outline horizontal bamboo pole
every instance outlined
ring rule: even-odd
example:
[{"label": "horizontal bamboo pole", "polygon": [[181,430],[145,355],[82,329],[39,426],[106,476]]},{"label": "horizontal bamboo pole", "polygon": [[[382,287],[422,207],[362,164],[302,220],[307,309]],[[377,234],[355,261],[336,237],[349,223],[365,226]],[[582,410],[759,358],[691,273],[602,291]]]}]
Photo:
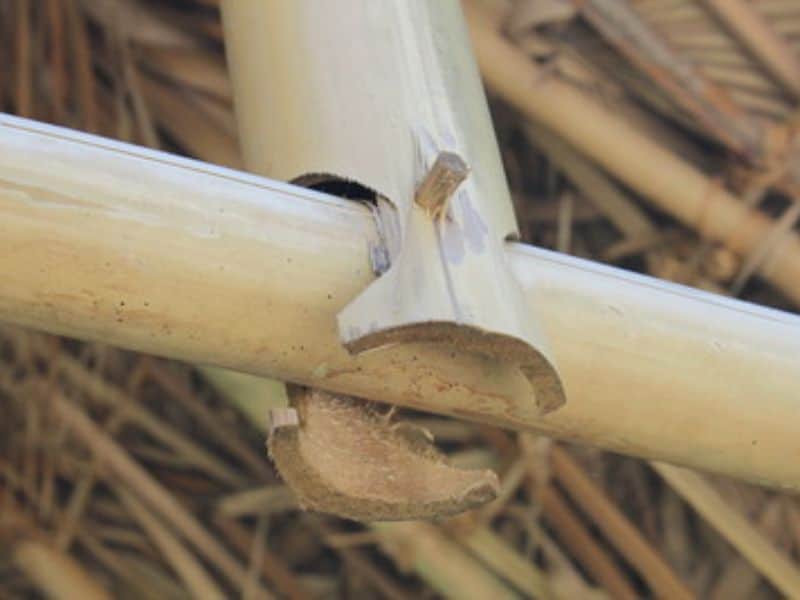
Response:
[{"label": "horizontal bamboo pole", "polygon": [[514,369],[494,366],[461,351],[418,345],[402,345],[353,358],[339,345],[335,315],[372,280],[367,243],[375,237],[373,216],[361,205],[270,180],[13,117],[0,118],[0,320],[192,362],[218,365],[348,394],[579,441],[622,452],[800,489],[800,471],[791,457],[800,455],[800,318],[514,243],[507,245],[507,258],[532,309],[538,311],[562,374],[568,400],[566,407],[539,419],[527,393],[527,383]]}]

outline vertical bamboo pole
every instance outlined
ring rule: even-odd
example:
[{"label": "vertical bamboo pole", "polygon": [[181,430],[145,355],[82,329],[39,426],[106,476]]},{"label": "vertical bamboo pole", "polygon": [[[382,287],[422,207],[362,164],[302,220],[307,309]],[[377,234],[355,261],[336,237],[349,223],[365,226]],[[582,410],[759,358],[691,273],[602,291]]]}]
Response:
[{"label": "vertical bamboo pole", "polygon": [[[354,354],[399,343],[427,342],[474,351],[517,366],[532,385],[532,402],[544,413],[564,403],[563,389],[531,307],[525,306],[504,254],[504,242],[518,233],[485,99],[458,1],[410,2],[395,0],[350,0],[342,4],[319,0],[263,2],[243,0],[222,4],[236,107],[247,168],[264,175],[295,181],[364,200],[375,199],[389,267],[338,315],[339,334],[344,346]],[[423,198],[426,180],[447,158],[462,170],[457,179],[464,179],[447,205],[431,214]]]},{"label": "vertical bamboo pole", "polygon": [[[352,353],[408,342],[432,342],[477,351],[516,363],[533,386],[532,398],[543,411],[558,407],[564,400],[559,378],[540,350],[542,343],[505,259],[504,239],[517,235],[510,196],[506,188],[486,106],[458,2],[410,3],[394,0],[353,0],[343,5],[317,0],[267,3],[240,1],[223,4],[227,45],[245,162],[252,170],[374,202],[387,253],[387,271],[338,315],[341,343]],[[499,486],[493,472],[457,471],[408,446],[387,424],[369,415],[364,405],[321,393],[296,390],[289,396],[303,426],[291,411],[273,411],[268,451],[282,474],[306,506],[361,520],[388,520],[446,516],[493,499]],[[339,454],[317,452],[321,440],[334,441]],[[366,464],[356,455],[370,447],[374,459]],[[416,482],[400,488],[385,479],[389,469],[393,480]]]}]

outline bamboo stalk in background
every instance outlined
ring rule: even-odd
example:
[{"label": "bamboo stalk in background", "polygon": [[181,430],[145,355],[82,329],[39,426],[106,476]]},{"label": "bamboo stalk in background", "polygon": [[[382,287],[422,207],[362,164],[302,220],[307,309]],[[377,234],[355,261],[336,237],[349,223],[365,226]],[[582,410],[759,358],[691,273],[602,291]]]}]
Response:
[{"label": "bamboo stalk in background", "polygon": [[[538,307],[570,398],[566,407],[541,419],[527,411],[520,379],[501,370],[487,378],[483,363],[465,354],[420,346],[400,346],[376,357],[372,352],[354,359],[341,347],[335,327],[335,313],[370,282],[368,242],[375,235],[370,211],[353,203],[234,171],[4,116],[0,120],[0,270],[7,275],[0,292],[0,319],[58,333],[110,343],[191,362],[219,365],[339,392],[519,429],[528,429],[620,451],[800,489],[800,477],[786,453],[800,452],[797,405],[800,364],[800,321],[791,315],[659,282],[649,278],[517,244],[508,244],[506,256],[530,303]],[[17,256],[25,248],[24,269]]]},{"label": "bamboo stalk in background", "polygon": [[[246,571],[230,554],[227,549],[212,536],[194,516],[190,513],[157,481],[142,467],[132,459],[110,438],[99,429],[82,411],[60,396],[54,395],[51,399],[51,406],[54,413],[67,424],[71,432],[79,438],[90,450],[101,458],[103,468],[113,477],[126,484],[141,499],[155,511],[169,518],[175,529],[195,547],[198,552],[223,573],[234,587],[240,586],[245,579]],[[260,590],[264,598],[272,597],[265,590]]]},{"label": "bamboo stalk in background", "polygon": [[[262,547],[263,557],[261,564],[261,573],[276,591],[290,600],[309,600],[310,596],[286,563],[272,551]],[[222,534],[230,545],[242,556],[248,556],[251,552],[253,541],[249,535],[246,527],[220,514],[214,518],[214,525]]]},{"label": "bamboo stalk in background", "polygon": [[[269,479],[271,475],[271,469],[258,451],[252,448],[243,440],[236,436],[237,431],[234,425],[219,420],[217,416],[202,403],[198,403],[195,396],[190,387],[165,365],[161,364],[151,358],[146,358],[144,364],[144,373],[163,389],[194,418],[217,443],[249,469],[251,476],[260,481]],[[207,376],[211,369],[204,370]]]},{"label": "bamboo stalk in background", "polygon": [[174,80],[176,84],[181,84],[221,101],[230,102],[232,97],[227,71],[224,62],[213,53],[199,49],[177,48],[147,45],[137,48],[136,53],[145,68],[149,71]]},{"label": "bamboo stalk in background", "polygon": [[92,65],[92,59],[87,30],[88,26],[81,12],[76,0],[69,0],[66,4],[67,23],[69,30],[69,34],[77,91],[77,102],[82,119],[81,126],[85,131],[94,132],[99,131],[99,111]]},{"label": "bamboo stalk in background", "polygon": [[[199,46],[199,42],[188,32],[183,30],[168,22],[155,12],[150,10],[146,5],[134,0],[95,0],[89,1],[81,0],[81,10],[105,29],[111,31],[118,29],[123,38],[133,40],[144,45],[173,48],[194,49]],[[72,4],[78,0],[69,0]]]},{"label": "bamboo stalk in background", "polygon": [[49,27],[48,34],[50,44],[49,53],[49,65],[51,76],[50,91],[53,121],[57,123],[62,122],[65,117],[67,90],[67,79],[65,43],[65,16],[62,4],[59,0],[47,0],[46,7]]},{"label": "bamboo stalk in background", "polygon": [[648,26],[638,15],[629,2],[613,0],[592,0],[588,2],[576,2],[582,13],[604,38],[638,68],[673,101],[699,121],[708,132],[729,147],[752,160],[762,159],[766,149],[763,138],[763,133],[744,111],[731,100],[724,89],[719,87],[706,77],[693,63],[674,51],[662,39],[659,32]]},{"label": "bamboo stalk in background", "polygon": [[795,99],[800,98],[800,61],[790,46],[770,26],[754,5],[744,0],[705,0],[705,2],[734,35],[742,42],[761,64]]},{"label": "bamboo stalk in background", "polygon": [[30,0],[16,0],[15,5],[15,58],[16,76],[15,87],[16,91],[15,100],[15,112],[24,117],[32,117],[34,109],[34,91],[33,87],[34,83],[32,48],[33,42],[31,17],[30,12]]},{"label": "bamboo stalk in background", "polygon": [[83,600],[106,600],[112,597],[98,582],[94,580],[74,558],[49,546],[42,542],[28,540],[17,543],[13,550],[14,559],[17,565],[36,585],[51,600],[68,600],[76,598]]},{"label": "bamboo stalk in background", "polygon": [[776,549],[745,517],[728,505],[709,483],[705,481],[696,473],[670,465],[653,462],[652,466],[673,488],[707,520],[714,525],[721,534],[727,540],[777,588],[789,598],[800,598],[800,571],[792,561]]},{"label": "bamboo stalk in background", "polygon": [[557,489],[551,485],[547,485],[538,497],[545,519],[551,521],[556,529],[558,536],[583,567],[615,598],[628,599],[636,599],[637,595],[628,579],[623,575],[618,566],[591,535]]},{"label": "bamboo stalk in background", "polygon": [[519,597],[512,590],[489,572],[469,553],[447,538],[443,532],[431,524],[420,521],[395,523],[377,523],[373,526],[380,535],[380,543],[401,569],[414,570],[436,590],[446,598],[479,600],[487,598],[508,599]]},{"label": "bamboo stalk in background", "polygon": [[[363,552],[357,549],[339,546],[332,547],[347,565],[357,576],[369,582],[375,591],[379,593],[380,597],[389,600],[411,600],[415,596],[401,587],[387,575]],[[319,520],[305,519],[319,531],[324,542],[328,545],[330,538],[337,535],[336,530]]]},{"label": "bamboo stalk in background", "polygon": [[597,525],[647,582],[658,597],[677,599],[681,598],[686,599],[694,598],[692,594],[664,560],[576,463],[565,449],[554,445],[551,452],[552,463],[555,477],[573,500]]},{"label": "bamboo stalk in background", "polygon": [[657,235],[657,230],[648,218],[644,211],[637,206],[632,199],[610,181],[602,170],[553,133],[549,129],[534,123],[525,126],[526,137],[544,153],[571,181],[584,195],[590,203],[594,204],[601,212],[621,233],[630,238]]},{"label": "bamboo stalk in background", "polygon": [[[721,242],[740,255],[748,254],[771,229],[773,222],[762,213],[748,208],[720,185],[677,155],[661,146],[569,84],[548,76],[500,34],[472,2],[467,0],[465,6],[481,71],[489,88],[529,118],[548,126],[633,189],[705,237]],[[787,234],[760,267],[760,274],[796,302],[800,303],[800,237],[796,234]]]},{"label": "bamboo stalk in background", "polygon": [[499,575],[510,582],[518,589],[532,598],[550,599],[553,595],[548,582],[552,574],[541,569],[531,560],[513,549],[503,538],[498,535],[488,526],[483,526],[475,529],[458,538],[459,542]]},{"label": "bamboo stalk in background", "polygon": [[188,463],[202,470],[213,479],[232,485],[242,485],[246,479],[222,459],[180,431],[169,426],[118,388],[95,377],[77,360],[66,354],[59,354],[52,362],[52,370],[72,384],[81,386],[89,396],[122,413],[129,422],[137,424],[151,436],[169,448],[175,455],[182,456]]},{"label": "bamboo stalk in background", "polygon": [[197,559],[168,528],[164,522],[150,512],[145,505],[130,492],[120,487],[116,492],[120,500],[145,532],[166,561],[179,576],[193,597],[213,600],[222,599],[226,596],[206,571]]},{"label": "bamboo stalk in background", "polygon": [[235,168],[242,167],[236,139],[226,133],[223,127],[210,116],[197,108],[193,110],[186,110],[188,94],[179,88],[148,78],[141,78],[142,89],[157,122],[185,148],[191,153],[213,163]]}]

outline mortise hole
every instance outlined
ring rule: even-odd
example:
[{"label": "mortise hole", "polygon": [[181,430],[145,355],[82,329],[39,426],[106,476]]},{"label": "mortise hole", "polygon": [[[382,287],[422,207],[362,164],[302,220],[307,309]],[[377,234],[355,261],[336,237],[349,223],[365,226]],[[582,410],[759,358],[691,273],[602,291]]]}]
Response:
[{"label": "mortise hole", "polygon": [[293,180],[295,184],[328,194],[343,198],[375,202],[377,193],[373,190],[355,181],[342,178],[326,174],[310,174],[301,176]]}]

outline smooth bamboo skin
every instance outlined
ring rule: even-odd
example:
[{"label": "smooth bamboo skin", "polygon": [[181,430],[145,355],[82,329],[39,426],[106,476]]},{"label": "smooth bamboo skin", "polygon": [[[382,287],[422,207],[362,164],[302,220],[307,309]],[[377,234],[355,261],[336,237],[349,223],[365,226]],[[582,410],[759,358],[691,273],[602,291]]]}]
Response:
[{"label": "smooth bamboo skin", "polygon": [[410,346],[353,358],[339,345],[335,314],[371,281],[367,244],[375,236],[372,215],[356,204],[262,178],[4,115],[0,128],[0,320],[192,362],[213,364],[357,396],[519,429],[529,429],[630,454],[668,461],[800,490],[800,409],[800,318],[518,244],[508,244],[507,256],[531,307],[540,312],[570,400],[562,409],[539,420],[521,399],[526,383],[501,370],[487,371],[479,361],[457,352]]},{"label": "smooth bamboo skin", "polygon": [[[528,56],[503,37],[472,0],[464,0],[464,5],[477,58],[487,87],[508,102],[528,118],[546,125],[627,185],[706,238],[721,242],[737,254],[746,256],[761,243],[774,224],[767,216],[736,199],[718,182],[707,176],[689,163],[569,84],[549,75],[531,61]],[[792,233],[784,236],[760,267],[759,274],[800,305],[800,236]]]}]

